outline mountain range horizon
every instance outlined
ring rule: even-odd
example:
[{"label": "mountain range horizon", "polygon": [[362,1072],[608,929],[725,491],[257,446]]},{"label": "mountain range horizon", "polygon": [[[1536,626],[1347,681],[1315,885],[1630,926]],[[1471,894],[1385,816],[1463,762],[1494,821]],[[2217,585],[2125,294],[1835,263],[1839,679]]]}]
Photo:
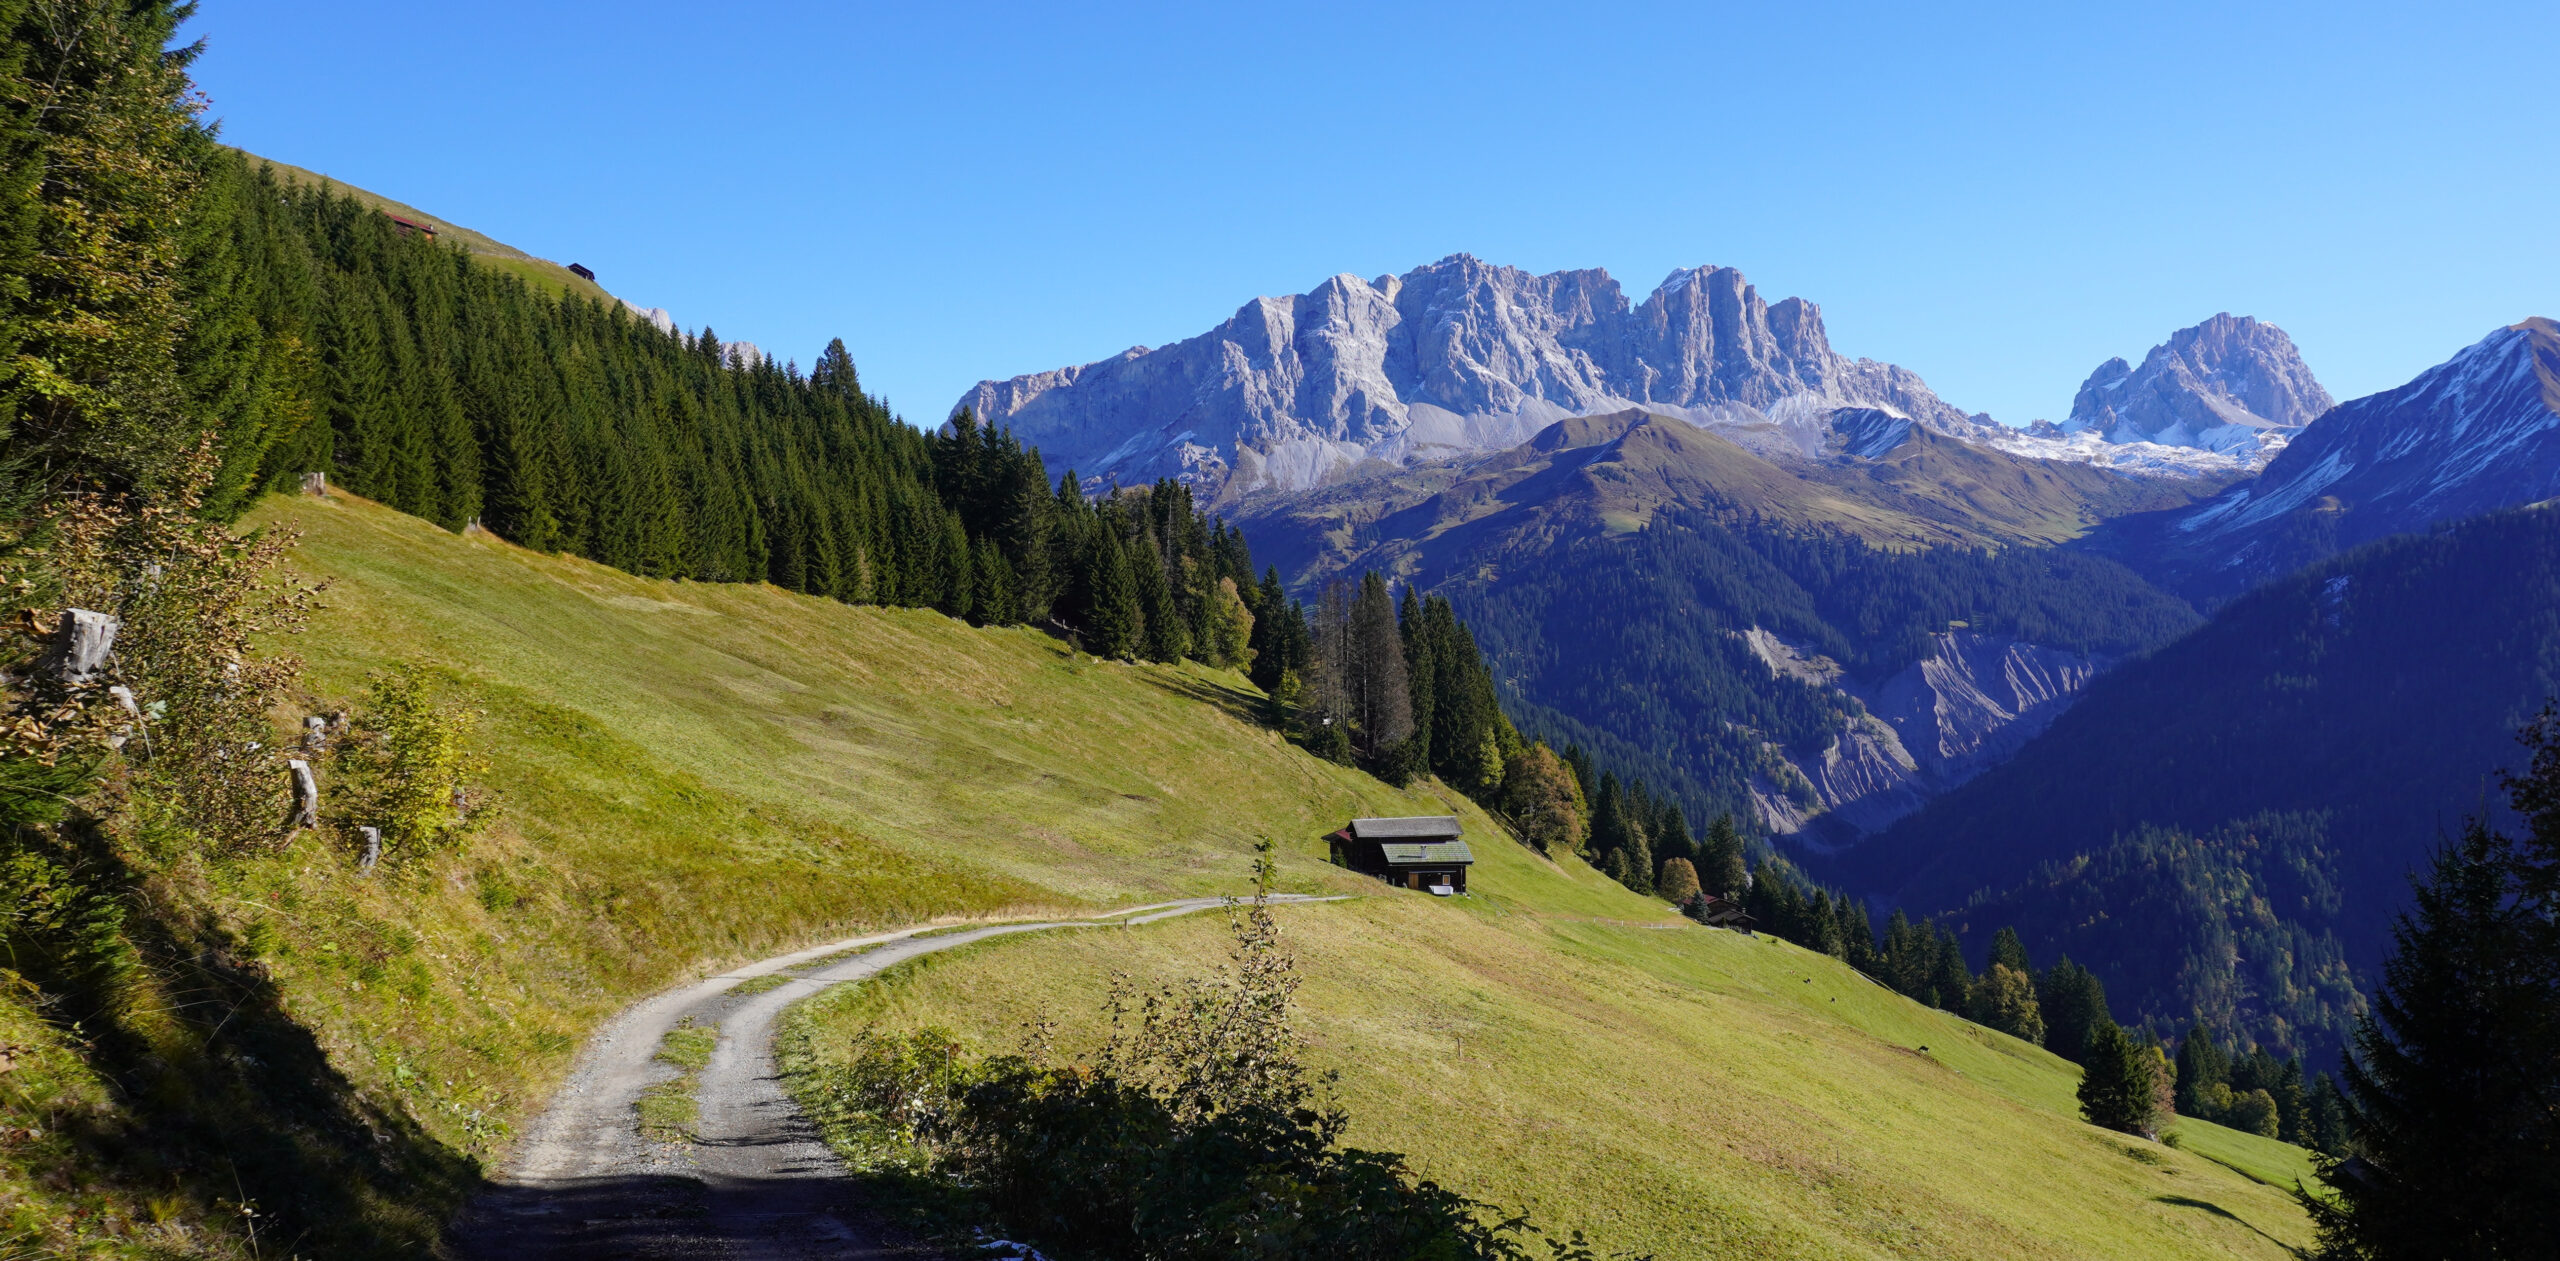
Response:
[{"label": "mountain range horizon", "polygon": [[2223,311],[2168,335],[2134,366],[2119,356],[2095,367],[2062,419],[2009,423],[1945,402],[1909,367],[1836,353],[1817,304],[1796,296],[1768,302],[1737,268],[1677,268],[1639,302],[1602,268],[1533,274],[1459,253],[1394,276],[1335,275],[1304,294],[1255,298],[1210,332],[1159,347],[1136,346],[1104,360],[980,383],[952,404],[1043,449],[1055,474],[1072,468],[1092,484],[1172,476],[1227,499],[1268,489],[1311,489],[1372,463],[1395,466],[1514,447],[1554,420],[1639,407],[1747,438],[1754,449],[1820,456],[1841,413],[1864,409],[2015,454],[2173,476],[2245,473],[2262,466],[2334,402],[2281,327]]}]

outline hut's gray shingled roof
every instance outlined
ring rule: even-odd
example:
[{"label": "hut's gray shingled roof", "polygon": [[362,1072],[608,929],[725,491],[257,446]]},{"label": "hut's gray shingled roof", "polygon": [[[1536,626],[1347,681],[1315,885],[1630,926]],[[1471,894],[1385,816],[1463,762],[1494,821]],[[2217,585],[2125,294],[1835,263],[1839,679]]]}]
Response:
[{"label": "hut's gray shingled roof", "polygon": [[1455,816],[1421,816],[1385,818],[1356,818],[1350,825],[1351,835],[1362,840],[1431,840],[1460,837],[1462,830]]},{"label": "hut's gray shingled roof", "polygon": [[1427,843],[1387,842],[1380,846],[1385,862],[1396,865],[1449,863],[1458,864],[1472,864],[1473,858],[1469,847],[1464,840],[1450,840],[1445,842]]}]

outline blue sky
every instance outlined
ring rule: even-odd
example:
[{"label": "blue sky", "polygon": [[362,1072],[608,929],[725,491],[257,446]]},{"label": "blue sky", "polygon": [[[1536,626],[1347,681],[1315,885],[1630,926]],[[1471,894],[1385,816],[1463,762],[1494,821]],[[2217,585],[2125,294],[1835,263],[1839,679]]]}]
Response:
[{"label": "blue sky", "polygon": [[847,339],[868,387],[929,424],[973,381],[1060,366],[1204,332],[1254,295],[1299,292],[1340,271],[1373,277],[1461,251],[1534,270],[1604,266],[1638,299],[1675,266],[1739,266],[1770,300],[1796,294],[1822,304],[1836,349],[1914,368],[1948,401],[2014,422],[2062,414],[2087,371],[2222,309],[2281,324],[2340,399],[2391,387],[2501,324],[2560,311],[2560,130],[2550,125],[2560,4],[1470,5],[495,4],[454,0],[430,6],[207,0],[192,30],[211,41],[197,73],[230,142],[374,189],[550,258],[587,263],[615,293],[806,363],[830,335]]}]

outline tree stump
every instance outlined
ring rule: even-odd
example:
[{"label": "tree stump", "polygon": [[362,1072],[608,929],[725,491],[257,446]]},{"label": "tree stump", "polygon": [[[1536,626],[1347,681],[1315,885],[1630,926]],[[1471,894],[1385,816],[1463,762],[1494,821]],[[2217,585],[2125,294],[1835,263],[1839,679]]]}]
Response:
[{"label": "tree stump", "polygon": [[300,487],[303,493],[320,498],[327,498],[327,478],[325,472],[307,472],[301,476]]},{"label": "tree stump", "polygon": [[317,828],[319,824],[317,813],[319,795],[314,774],[308,762],[301,759],[289,759],[288,764],[291,777],[295,812],[292,825],[304,828]]},{"label": "tree stump", "polygon": [[381,853],[381,835],[378,827],[360,826],[357,830],[364,839],[365,844],[359,863],[359,872],[369,874],[378,863]]},{"label": "tree stump", "polygon": [[65,610],[54,632],[54,643],[39,666],[67,687],[83,687],[102,669],[120,628],[120,620],[108,614],[75,608]]},{"label": "tree stump", "polygon": [[325,718],[315,715],[306,717],[303,721],[303,744],[306,749],[318,750],[325,747],[329,723]]}]

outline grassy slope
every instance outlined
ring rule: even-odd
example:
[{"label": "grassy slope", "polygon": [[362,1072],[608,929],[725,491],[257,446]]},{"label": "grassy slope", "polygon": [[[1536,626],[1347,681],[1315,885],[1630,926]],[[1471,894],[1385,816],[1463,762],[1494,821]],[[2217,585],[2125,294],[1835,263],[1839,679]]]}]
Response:
[{"label": "grassy slope", "polygon": [[[1388,890],[1355,903],[1283,912],[1307,979],[1301,1007],[1320,1065],[1341,1070],[1356,1143],[1409,1153],[1422,1171],[1471,1194],[1529,1208],[1547,1225],[1584,1228],[1600,1246],[1677,1257],[2279,1257],[2307,1240],[2304,1218],[2284,1190],[2241,1175],[2218,1160],[2287,1186],[2307,1169],[2297,1149],[2199,1123],[2181,1124],[2183,1151],[2094,1129],[2075,1119],[2076,1070],[2046,1052],[1899,998],[1829,959],[1772,939],[1638,921],[1656,904],[1589,883],[1495,841],[1475,883],[1485,894],[1462,904]],[[918,963],[871,987],[843,990],[810,1006],[785,1045],[802,1068],[825,1062],[852,1028],[938,1026],[1003,1049],[1034,1016],[1058,1018],[1065,1047],[1099,1041],[1093,1001],[1115,969],[1153,983],[1201,969],[1223,949],[1222,925],[1192,920],[1113,932],[1008,941]]]},{"label": "grassy slope", "polygon": [[[1232,674],[1080,661],[1031,631],[975,631],[932,612],[858,609],[761,587],[660,583],[434,526],[345,496],[269,498],[246,521],[302,529],[295,565],[331,584],[313,628],[289,646],[309,661],[310,709],[324,712],[359,700],[367,672],[399,660],[434,667],[452,695],[482,710],[496,807],[470,848],[379,879],[356,879],[348,850],[309,836],[279,856],[210,864],[183,858],[156,880],[177,901],[218,912],[211,936],[274,981],[279,1010],[259,1036],[307,1053],[246,1047],[238,1020],[218,1039],[203,1079],[241,1086],[233,1118],[278,1088],[315,1101],[308,1126],[270,1136],[226,1127],[219,1150],[137,1110],[92,1107],[132,1061],[84,1060],[0,992],[0,1039],[18,1067],[0,1075],[0,1246],[12,1213],[54,1222],[84,1203],[112,1217],[146,1217],[176,1161],[216,1171],[221,1186],[173,1198],[167,1212],[200,1228],[234,1192],[224,1161],[237,1157],[254,1200],[357,1221],[305,1244],[335,1256],[423,1248],[469,1183],[469,1159],[493,1157],[561,1079],[582,1037],[625,1002],[689,975],[880,925],[1136,902],[1239,887],[1255,830],[1290,838],[1289,878],[1301,889],[1345,885],[1313,839],[1347,814],[1440,811],[1439,802],[1306,757],[1242,717],[1247,685]],[[325,1158],[352,1126],[371,1126],[405,1163]],[[128,1124],[150,1127],[168,1159],[143,1160]],[[210,1105],[182,1097],[171,1106],[200,1121]]]},{"label": "grassy slope", "polygon": [[[259,1190],[259,1168],[307,1168],[311,1199],[366,1218],[335,1247],[340,1254],[421,1245],[469,1181],[455,1154],[494,1155],[563,1074],[580,1038],[620,1004],[692,973],[878,924],[1132,902],[1237,886],[1254,833],[1280,838],[1289,888],[1377,891],[1322,863],[1318,836],[1346,815],[1450,808],[1304,756],[1247,719],[1253,697],[1232,674],[1081,661],[1029,631],[975,631],[928,612],[848,608],[764,588],[655,582],[436,528],[360,501],[275,497],[249,518],[303,530],[297,565],[329,580],[328,608],[300,641],[316,710],[354,700],[368,671],[403,660],[439,669],[450,691],[484,710],[497,809],[470,849],[369,881],[317,837],[273,857],[216,865],[182,859],[159,881],[218,915],[212,931],[275,981],[277,1047],[300,1039],[329,1062],[320,1073],[271,1049],[203,1063],[258,1089],[341,1091],[299,1141],[366,1123],[407,1162],[275,1163],[239,1147],[253,1195],[272,1208],[288,1190]],[[2142,1147],[2180,1172],[2161,1174],[2067,1117],[2069,1072],[2036,1052],[1971,1044],[1960,1028],[1788,947],[1688,929],[1578,864],[1559,869],[1495,839],[1492,825],[1457,801],[1482,844],[1484,896],[1463,904],[1383,896],[1294,915],[1314,978],[1308,998],[1327,1051],[1349,1064],[1367,1141],[1408,1148],[1480,1195],[1546,1206],[1550,1220],[1642,1241],[1656,1212],[1675,1231],[1801,1244],[1801,1251],[1890,1251],[1902,1237],[1968,1255],[2103,1254],[2111,1247],[2244,1255],[2257,1236],[2214,1211],[2163,1204],[2156,1194],[2186,1195],[2292,1241],[2301,1222],[2277,1196],[2189,1156]],[[0,1038],[34,1047],[0,1086],[0,1129],[62,1120],[104,1094],[69,1046],[0,1000]],[[0,1141],[0,1196],[40,1215],[79,1202],[147,1217],[153,1190],[113,1180],[115,1148],[86,1165],[21,1141]],[[1035,945],[1046,968],[987,984],[986,1019],[1035,1003],[1086,1011],[1098,935]],[[1110,938],[1142,947],[1128,962],[1165,972],[1214,944],[1214,925],[1173,925]],[[920,996],[1023,956],[990,952],[927,976]],[[47,1165],[98,1181],[85,1191],[36,1176]],[[1938,1046],[1962,1078],[1895,1046]],[[1467,1060],[1443,1065],[1442,1036],[1466,1038]],[[2235,1164],[2272,1158],[2235,1135]]]},{"label": "grassy slope", "polygon": [[[760,587],[656,582],[515,548],[482,534],[461,538],[367,503],[273,498],[252,517],[302,526],[301,566],[332,581],[322,624],[300,642],[314,693],[332,703],[358,695],[366,671],[403,659],[449,670],[457,692],[485,710],[501,819],[473,849],[394,892],[353,884],[331,863],[308,868],[308,897],[354,899],[360,917],[407,918],[424,952],[483,959],[456,969],[426,968],[452,1027],[411,1037],[359,1001],[330,1013],[382,1048],[505,1081],[504,1091],[454,1102],[520,1118],[562,1070],[573,1038],[630,997],[684,975],[832,934],[897,922],[1118,904],[1237,887],[1254,832],[1266,828],[1295,842],[1290,874],[1301,888],[1341,884],[1313,839],[1347,813],[1437,809],[1436,803],[1303,756],[1234,713],[1247,703],[1240,679],[1207,671],[1095,663],[1029,631],[975,631],[932,612],[852,608]],[[317,981],[341,970],[325,957],[301,957]],[[458,973],[491,971],[467,996]]]},{"label": "grassy slope", "polygon": [[459,244],[483,265],[521,278],[537,290],[554,296],[568,292],[613,306],[615,298],[596,283],[577,276],[561,264],[536,257],[477,232],[385,196],[303,168],[248,153],[251,162],[269,165],[283,184],[300,187],[315,187],[326,184],[384,213],[424,224],[436,230],[438,243]]}]

